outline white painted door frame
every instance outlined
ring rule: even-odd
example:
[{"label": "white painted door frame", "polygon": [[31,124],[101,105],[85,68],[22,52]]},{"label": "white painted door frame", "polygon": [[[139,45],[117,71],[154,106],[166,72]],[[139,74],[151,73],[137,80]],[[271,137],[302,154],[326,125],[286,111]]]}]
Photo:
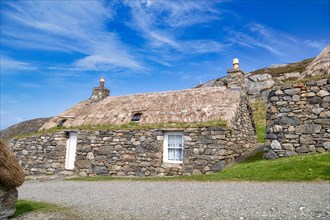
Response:
[{"label": "white painted door frame", "polygon": [[77,135],[77,132],[75,131],[71,131],[67,133],[69,133],[69,136],[67,140],[66,152],[65,169],[69,170],[73,170],[74,168],[75,159],[76,155]]}]

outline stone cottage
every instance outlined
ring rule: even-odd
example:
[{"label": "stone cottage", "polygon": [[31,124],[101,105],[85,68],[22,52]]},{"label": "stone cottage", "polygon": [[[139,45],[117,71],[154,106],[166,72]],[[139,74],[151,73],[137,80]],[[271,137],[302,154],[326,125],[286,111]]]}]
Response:
[{"label": "stone cottage", "polygon": [[[47,133],[42,135],[12,140],[11,145],[27,175],[54,174],[69,170],[82,176],[98,174],[105,175],[132,176],[153,176],[203,174],[221,170],[254,149],[255,145],[255,131],[250,108],[245,93],[235,86],[234,82],[229,82],[230,86],[207,88],[199,88],[175,91],[139,94],[124,96],[110,96],[110,90],[104,87],[104,79],[100,79],[100,87],[94,88],[91,98],[81,102],[55,117],[41,127],[41,131],[58,127],[63,127],[60,131]],[[236,79],[240,70],[237,66],[232,71]]]}]

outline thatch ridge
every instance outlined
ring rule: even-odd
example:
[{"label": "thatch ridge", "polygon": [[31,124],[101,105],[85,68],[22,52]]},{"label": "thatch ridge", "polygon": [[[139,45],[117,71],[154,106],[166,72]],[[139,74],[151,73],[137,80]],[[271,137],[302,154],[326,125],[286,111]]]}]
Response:
[{"label": "thatch ridge", "polygon": [[17,159],[10,149],[9,148],[4,142],[0,141],[0,185],[4,185],[6,187],[10,188],[14,188],[19,186],[23,184],[25,176],[23,169],[21,168]]},{"label": "thatch ridge", "polygon": [[76,127],[84,125],[115,124],[113,125],[128,124],[136,112],[142,114],[139,124],[150,124],[179,123],[189,123],[213,121],[219,120],[226,121],[229,126],[234,117],[240,102],[240,91],[233,90],[222,87],[211,87],[209,88],[199,88],[173,91],[146,93],[122,96],[111,96],[96,102],[89,99],[81,102],[65,111],[52,119],[40,129],[49,129],[57,126],[61,121],[66,120],[63,124],[66,127]]}]

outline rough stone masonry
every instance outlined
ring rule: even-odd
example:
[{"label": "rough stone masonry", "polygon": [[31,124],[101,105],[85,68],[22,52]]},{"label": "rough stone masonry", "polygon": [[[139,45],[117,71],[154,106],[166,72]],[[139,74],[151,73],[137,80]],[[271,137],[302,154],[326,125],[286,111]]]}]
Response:
[{"label": "rough stone masonry", "polygon": [[314,152],[321,152],[330,151],[330,79],[325,78],[317,81],[309,81],[305,83],[298,82],[293,84],[274,87],[270,93],[267,112],[266,137],[267,154],[264,156],[267,158],[274,158]]}]

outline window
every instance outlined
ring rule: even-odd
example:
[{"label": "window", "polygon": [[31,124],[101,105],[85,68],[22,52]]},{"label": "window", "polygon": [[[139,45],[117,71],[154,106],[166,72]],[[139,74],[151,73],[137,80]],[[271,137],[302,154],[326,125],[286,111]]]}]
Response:
[{"label": "window", "polygon": [[138,122],[140,119],[142,114],[141,113],[137,113],[135,114],[134,114],[131,120],[131,121],[136,122]]},{"label": "window", "polygon": [[63,127],[64,124],[67,120],[68,119],[64,119],[62,120],[58,123],[57,127]]},{"label": "window", "polygon": [[164,162],[173,163],[182,163],[183,161],[183,133],[181,132],[166,132],[164,136],[164,147],[163,160]]}]

